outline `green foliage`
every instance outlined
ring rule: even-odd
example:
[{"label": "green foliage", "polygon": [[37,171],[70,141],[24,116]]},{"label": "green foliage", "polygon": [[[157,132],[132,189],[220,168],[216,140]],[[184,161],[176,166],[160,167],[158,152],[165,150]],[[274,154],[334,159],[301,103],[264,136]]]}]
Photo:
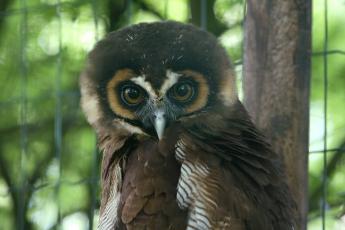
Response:
[{"label": "green foliage", "polygon": [[[99,191],[98,177],[100,156],[96,150],[94,133],[86,122],[79,107],[78,77],[84,65],[85,57],[96,41],[108,31],[133,23],[162,20],[166,19],[197,23],[199,19],[191,15],[191,2],[186,0],[133,0],[129,7],[124,0],[100,1],[63,0],[59,9],[55,0],[34,0],[18,1],[12,0],[4,14],[0,14],[0,79],[1,83],[0,100],[0,208],[1,229],[16,229],[22,221],[28,229],[50,229],[60,225],[63,229],[85,229],[90,224],[96,225]],[[220,41],[231,55],[234,63],[240,62],[242,57],[243,17],[243,0],[218,0],[208,2],[213,12],[208,14],[208,30],[218,35]],[[328,115],[328,147],[335,148],[345,142],[345,109],[344,105],[345,97],[345,55],[333,54],[328,57],[329,94]],[[344,157],[335,158],[337,152],[330,152],[327,161],[338,160],[330,169],[327,194],[329,209],[327,216],[327,229],[341,229],[345,226],[339,217],[344,216],[345,180],[345,173]],[[311,117],[310,150],[318,150],[323,148],[323,94],[324,90],[323,73],[323,56],[313,55],[312,66]],[[310,216],[309,229],[319,229],[320,223],[321,175],[323,168],[322,154],[310,154]],[[329,2],[329,49],[345,49],[344,36],[345,6],[343,1],[333,0]],[[313,53],[323,51],[324,33],[323,0],[314,0],[313,5]],[[17,215],[21,203],[26,217],[22,220]],[[240,76],[242,67],[238,64],[237,68]],[[95,213],[90,212],[92,206],[96,208]],[[58,122],[61,117],[61,128]]]},{"label": "green foliage", "polygon": [[[313,19],[312,36],[313,40],[312,77],[310,123],[310,151],[323,149],[324,121],[324,57],[321,53],[324,51],[325,37],[325,27],[324,0],[317,0],[313,2]],[[327,143],[328,148],[337,148],[340,146],[345,146],[345,118],[344,120],[345,109],[344,105],[345,99],[345,80],[344,76],[345,70],[345,55],[336,53],[327,56],[328,93],[327,120],[328,126],[327,130],[328,134]],[[345,211],[344,205],[345,157],[345,151],[328,152],[327,162],[329,162],[327,188],[327,204],[328,208],[326,221],[327,229],[343,229],[345,225],[344,217]],[[323,166],[323,155],[319,153],[310,154],[309,171],[309,192],[310,200],[309,229],[320,229],[321,219],[321,189]],[[345,50],[345,44],[343,40],[345,36],[344,24],[345,20],[345,5],[343,1],[332,0],[328,2],[328,50]],[[337,162],[334,164],[329,164],[333,161]]]}]

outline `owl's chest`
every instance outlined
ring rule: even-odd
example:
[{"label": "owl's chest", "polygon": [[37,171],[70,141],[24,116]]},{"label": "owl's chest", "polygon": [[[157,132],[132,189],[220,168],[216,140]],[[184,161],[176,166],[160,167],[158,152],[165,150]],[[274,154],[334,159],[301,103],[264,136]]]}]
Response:
[{"label": "owl's chest", "polygon": [[179,209],[176,199],[176,189],[178,184],[178,180],[180,176],[180,165],[175,158],[175,154],[173,149],[160,146],[154,140],[148,140],[143,142],[129,154],[125,167],[118,215],[124,225],[129,229],[139,229],[143,228],[156,229],[185,229],[186,224],[187,212]]}]

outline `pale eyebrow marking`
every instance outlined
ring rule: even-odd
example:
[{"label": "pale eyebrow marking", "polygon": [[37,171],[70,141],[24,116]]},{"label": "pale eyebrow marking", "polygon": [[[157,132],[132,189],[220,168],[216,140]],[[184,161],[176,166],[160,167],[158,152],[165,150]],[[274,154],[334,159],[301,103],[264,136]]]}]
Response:
[{"label": "pale eyebrow marking", "polygon": [[159,91],[160,95],[163,96],[167,91],[169,89],[175,84],[177,83],[180,76],[182,76],[182,74],[174,72],[169,69],[166,71],[166,75],[167,77],[164,82]]},{"label": "pale eyebrow marking", "polygon": [[146,75],[142,75],[140,76],[134,77],[130,79],[133,82],[140,86],[144,89],[146,90],[150,97],[151,98],[153,99],[158,97],[158,96],[152,87],[152,85],[148,82],[146,81],[145,76]]},{"label": "pale eyebrow marking", "polygon": [[174,72],[169,69],[166,72],[166,78],[159,91],[159,95],[157,95],[157,94],[150,83],[151,82],[146,81],[145,76],[146,75],[135,76],[137,77],[130,78],[130,80],[140,86],[147,91],[151,99],[156,99],[156,98],[164,96],[169,89],[175,84],[178,82],[179,77],[183,75],[183,74],[178,73]]}]

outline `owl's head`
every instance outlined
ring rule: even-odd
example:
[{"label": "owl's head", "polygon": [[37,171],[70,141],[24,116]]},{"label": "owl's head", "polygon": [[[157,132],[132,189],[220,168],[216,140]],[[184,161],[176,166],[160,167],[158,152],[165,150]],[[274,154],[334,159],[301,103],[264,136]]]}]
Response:
[{"label": "owl's head", "polygon": [[90,52],[87,66],[81,77],[82,106],[89,122],[98,131],[104,131],[120,130],[129,134],[151,136],[160,139],[164,136],[165,129],[179,123],[192,121],[200,115],[233,105],[237,100],[235,79],[229,59],[225,51],[219,44],[214,36],[207,32],[191,25],[168,21],[170,22],[143,23],[131,26],[111,33],[102,40],[98,42],[94,49]]}]

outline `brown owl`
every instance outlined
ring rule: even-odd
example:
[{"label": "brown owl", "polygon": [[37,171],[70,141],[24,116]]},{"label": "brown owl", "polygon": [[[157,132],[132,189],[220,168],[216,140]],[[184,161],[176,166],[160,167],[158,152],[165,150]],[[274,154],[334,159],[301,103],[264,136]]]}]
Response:
[{"label": "brown owl", "polygon": [[232,229],[278,230],[295,229],[295,206],[288,188],[281,159],[272,150],[252,123],[237,95],[234,73],[229,58],[214,36],[205,31],[190,25],[170,21],[134,25],[111,33],[98,43],[89,55],[87,65],[80,79],[82,107],[89,122],[97,132],[99,147],[103,151],[102,172],[102,194],[99,225],[99,229]]}]

